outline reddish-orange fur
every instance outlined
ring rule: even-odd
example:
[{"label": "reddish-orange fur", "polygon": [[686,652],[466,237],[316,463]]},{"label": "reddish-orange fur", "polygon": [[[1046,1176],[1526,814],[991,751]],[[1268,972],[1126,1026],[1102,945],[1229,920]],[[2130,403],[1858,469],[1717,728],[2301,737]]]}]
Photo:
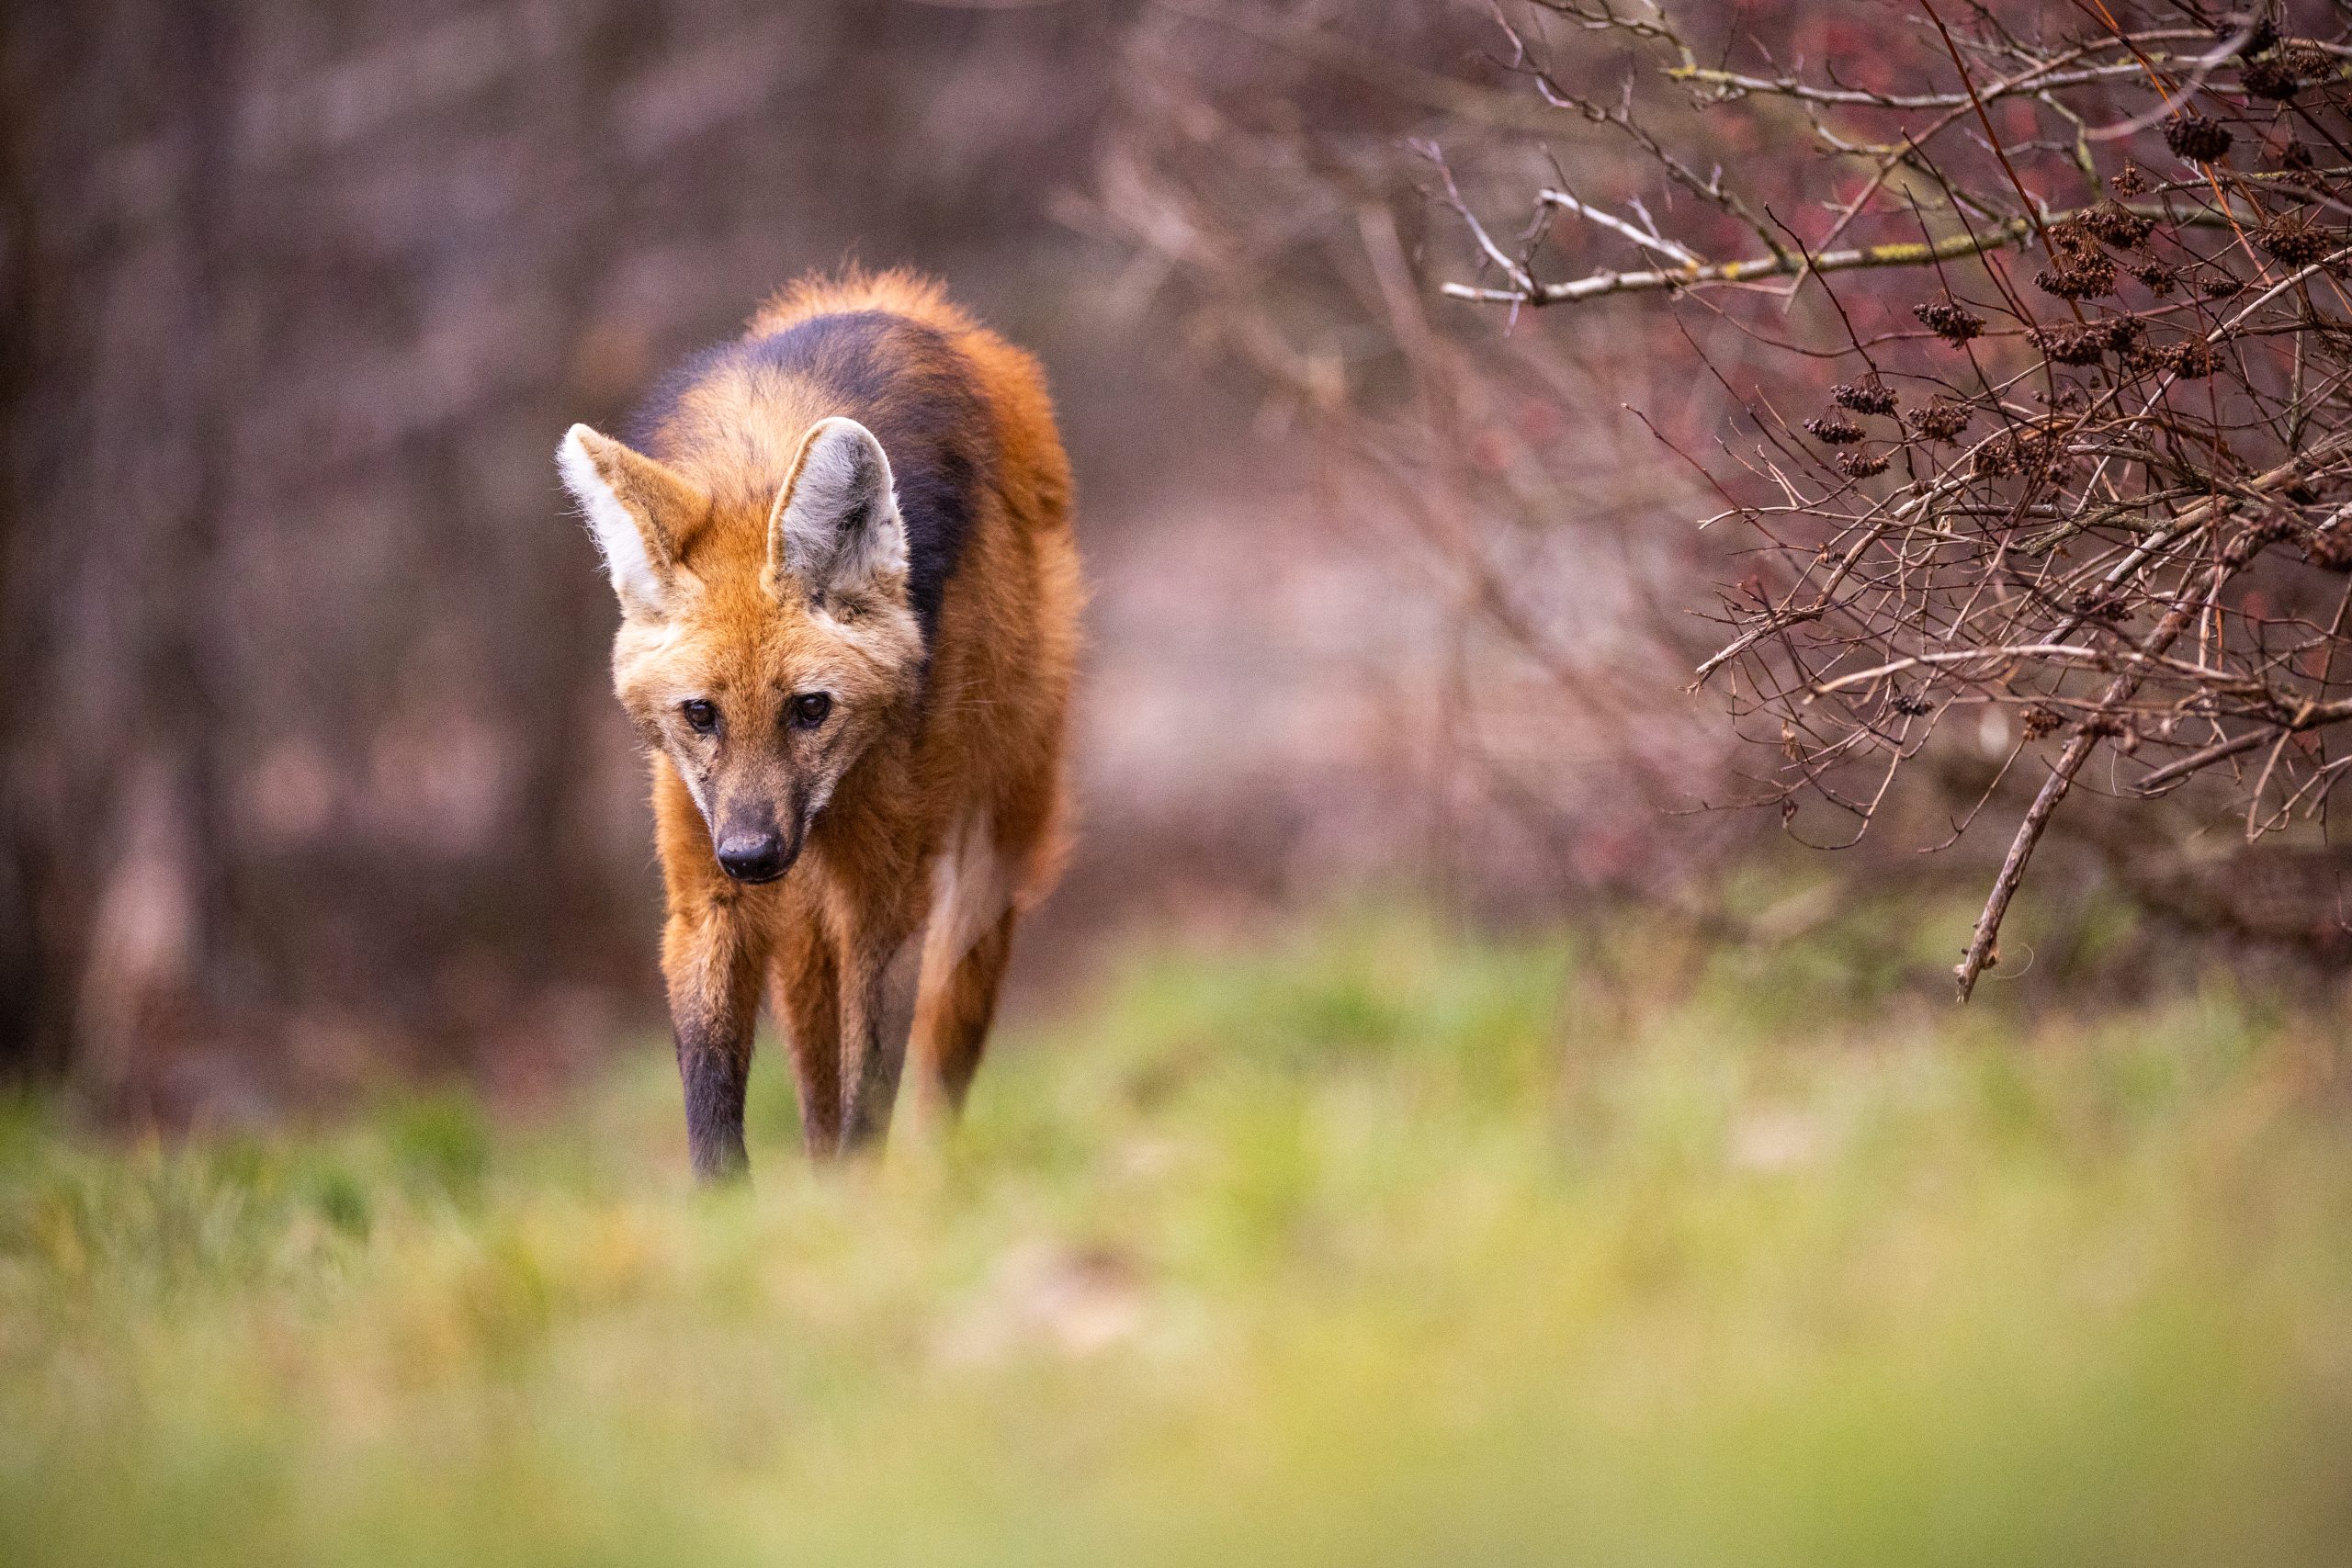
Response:
[{"label": "reddish-orange fur", "polygon": [[[1062,742],[1082,592],[1069,523],[1070,478],[1041,372],[1031,357],[968,318],[927,279],[890,273],[800,280],[752,318],[745,343],[843,313],[880,311],[930,327],[950,353],[923,348],[904,372],[950,377],[975,394],[986,428],[964,433],[988,458],[924,659],[902,579],[831,597],[781,569],[771,525],[798,484],[803,438],[826,417],[850,412],[819,378],[718,369],[681,391],[645,441],[660,460],[581,429],[573,438],[641,531],[661,583],[659,607],[629,610],[616,645],[616,686],[654,755],[654,800],[668,907],[663,955],[698,1170],[720,1175],[741,1163],[740,1134],[696,1120],[740,1118],[741,1076],[761,992],[769,994],[794,1055],[808,1149],[821,1156],[884,1131],[910,1031],[921,1095],[947,1110],[959,1105],[981,1052],[1018,917],[1057,877],[1063,847]],[[814,799],[804,844],[780,881],[747,886],[719,869],[711,825],[763,802],[781,818]],[[801,737],[772,716],[814,680],[838,698],[828,729]],[[724,728],[708,740],[683,727],[679,704],[696,699],[718,714]],[[899,392],[895,367],[868,420]]]}]

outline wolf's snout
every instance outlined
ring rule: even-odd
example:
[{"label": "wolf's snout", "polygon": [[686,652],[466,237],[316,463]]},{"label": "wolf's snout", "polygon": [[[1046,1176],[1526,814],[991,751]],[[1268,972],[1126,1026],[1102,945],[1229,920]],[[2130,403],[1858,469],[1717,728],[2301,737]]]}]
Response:
[{"label": "wolf's snout", "polygon": [[779,832],[772,826],[763,829],[733,831],[723,836],[717,846],[717,857],[723,870],[733,879],[746,883],[763,883],[780,876],[788,866],[791,860]]}]

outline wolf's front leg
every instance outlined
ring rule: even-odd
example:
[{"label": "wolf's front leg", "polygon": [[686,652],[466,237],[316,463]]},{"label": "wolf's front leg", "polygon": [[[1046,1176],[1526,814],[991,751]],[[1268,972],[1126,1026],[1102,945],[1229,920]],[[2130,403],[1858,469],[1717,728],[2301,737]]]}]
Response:
[{"label": "wolf's front leg", "polygon": [[743,1133],[745,1094],[764,951],[760,929],[738,908],[720,904],[671,916],[664,934],[664,966],[684,1095],[692,1167],[698,1180],[707,1184],[740,1178],[748,1171]]},{"label": "wolf's front leg", "polygon": [[916,1009],[922,942],[920,924],[909,931],[897,921],[867,931],[862,939],[853,938],[842,956],[842,1146],[846,1150],[868,1145],[888,1134]]}]

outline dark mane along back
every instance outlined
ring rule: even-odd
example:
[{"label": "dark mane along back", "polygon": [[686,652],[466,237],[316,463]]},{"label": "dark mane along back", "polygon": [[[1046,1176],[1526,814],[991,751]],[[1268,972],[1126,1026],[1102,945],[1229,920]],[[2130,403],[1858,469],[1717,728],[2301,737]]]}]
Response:
[{"label": "dark mane along back", "polygon": [[690,388],[731,372],[758,383],[771,377],[818,389],[825,404],[819,415],[845,414],[872,429],[888,457],[908,536],[910,597],[928,646],[933,646],[944,590],[959,560],[992,459],[995,434],[970,363],[943,332],[910,318],[876,309],[813,317],[775,332],[717,346],[691,358],[664,378],[630,420],[627,439],[639,449],[662,457],[662,430]]}]

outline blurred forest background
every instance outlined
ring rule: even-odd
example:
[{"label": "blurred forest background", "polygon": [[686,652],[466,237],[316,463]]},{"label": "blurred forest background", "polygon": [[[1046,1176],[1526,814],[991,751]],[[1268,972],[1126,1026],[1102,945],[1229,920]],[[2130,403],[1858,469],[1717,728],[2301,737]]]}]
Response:
[{"label": "blurred forest background", "polygon": [[[1485,8],[1380,1],[1064,0],[311,3],[12,6],[0,30],[0,1065],[74,1078],[96,1102],[169,1122],[334,1099],[401,1071],[459,1071],[522,1095],[659,1020],[644,773],[606,682],[614,606],[548,456],[572,419],[610,424],[668,360],[725,334],[785,279],[845,260],[922,266],[1049,366],[1081,483],[1081,537],[1095,591],[1077,758],[1084,838],[1069,884],[1025,935],[1017,985],[1049,987],[1114,931],[1149,921],[1236,921],[1388,887],[1500,919],[1601,912],[1634,897],[1735,941],[1774,941],[1821,917],[1819,897],[1735,920],[1717,896],[1732,871],[1784,852],[1782,812],[1703,810],[1759,794],[1719,696],[1683,692],[1713,629],[1698,618],[1747,542],[1691,526],[1718,503],[1668,443],[1704,450],[1739,412],[1758,340],[1726,316],[1620,301],[1517,319],[1438,293],[1477,263],[1417,138],[1491,180],[1546,167],[1615,200],[1658,187],[1622,139],[1535,96]],[[2118,888],[2176,936],[2329,956],[2342,932],[2334,852],[2310,834],[2253,863],[2206,844],[2193,801],[2157,831],[2085,811],[2043,873],[2065,908]],[[1988,713],[1839,874],[1929,890],[1982,880],[1997,841],[1925,859],[2016,744]],[[1888,7],[1758,3],[1682,8],[1711,37],[1738,23],[1807,60],[1859,60],[1912,25]],[[1793,118],[1783,148],[1744,121],[1701,135],[1728,163],[1804,146]],[[1580,67],[1610,93],[1630,67],[1604,49]],[[1834,318],[1804,296],[1781,321],[1792,336]],[[2048,974],[2064,975],[2064,919],[2043,932]]]},{"label": "blurred forest background", "polygon": [[659,1015],[644,771],[609,694],[610,595],[552,477],[552,442],[576,418],[610,425],[672,358],[731,333],[767,293],[800,272],[854,258],[930,267],[1002,330],[1046,354],[1087,483],[1088,542],[1109,570],[1118,536],[1181,501],[1232,415],[1147,332],[1100,309],[1108,254],[1052,221],[1052,196],[1085,183],[1114,85],[1123,17],[1091,5],[989,14],[913,5],[465,4],[404,7],[220,4],[12,7],[5,26],[6,377],[6,850],[0,882],[0,1052],[171,1115],[189,1104],[345,1088],[390,1064],[541,1073]]}]

